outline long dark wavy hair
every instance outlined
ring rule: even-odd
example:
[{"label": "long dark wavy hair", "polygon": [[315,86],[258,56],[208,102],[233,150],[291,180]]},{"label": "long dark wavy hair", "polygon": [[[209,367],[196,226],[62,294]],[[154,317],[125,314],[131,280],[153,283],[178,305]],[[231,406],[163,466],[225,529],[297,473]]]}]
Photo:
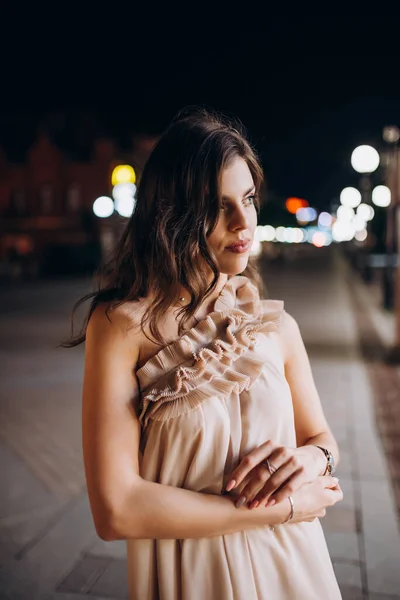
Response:
[{"label": "long dark wavy hair", "polygon": [[[141,320],[142,330],[148,322],[150,334],[160,344],[164,343],[159,330],[160,320],[168,309],[177,303],[181,285],[190,293],[190,302],[178,312],[180,335],[187,321],[194,315],[201,302],[214,290],[219,278],[219,270],[207,240],[217,223],[220,207],[220,183],[222,171],[238,156],[245,160],[253,178],[256,190],[256,208],[259,213],[259,193],[263,178],[263,172],[255,151],[248,140],[243,126],[239,120],[202,108],[189,108],[182,111],[174,118],[157,143],[145,165],[138,185],[134,212],[127,223],[113,257],[99,270],[97,290],[78,300],[73,309],[71,338],[60,345],[64,347],[74,347],[85,341],[88,322],[97,306],[104,303],[108,314],[111,309],[124,303],[145,298],[152,299]],[[80,333],[73,335],[74,315],[79,306],[87,300],[92,301]],[[243,273],[260,288],[260,278],[251,260]],[[210,271],[214,275],[210,284]]]}]

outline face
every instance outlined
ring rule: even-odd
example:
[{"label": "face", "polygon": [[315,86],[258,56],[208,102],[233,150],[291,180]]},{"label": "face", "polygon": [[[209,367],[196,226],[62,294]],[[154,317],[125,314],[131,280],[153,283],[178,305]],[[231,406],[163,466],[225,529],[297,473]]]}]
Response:
[{"label": "face", "polygon": [[255,188],[251,173],[244,159],[238,157],[222,172],[221,185],[221,205],[219,218],[216,226],[208,238],[208,244],[215,254],[220,273],[231,275],[236,275],[244,271],[247,265],[257,222],[257,213],[254,205],[255,195]]}]

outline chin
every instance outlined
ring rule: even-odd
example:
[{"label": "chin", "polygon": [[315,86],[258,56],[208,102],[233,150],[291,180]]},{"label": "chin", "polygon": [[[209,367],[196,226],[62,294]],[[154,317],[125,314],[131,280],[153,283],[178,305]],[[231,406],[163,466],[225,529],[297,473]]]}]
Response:
[{"label": "chin", "polygon": [[249,259],[248,255],[244,257],[233,257],[233,259],[226,260],[226,259],[219,262],[219,272],[230,276],[234,276],[239,274],[243,272],[246,268],[248,264]]}]

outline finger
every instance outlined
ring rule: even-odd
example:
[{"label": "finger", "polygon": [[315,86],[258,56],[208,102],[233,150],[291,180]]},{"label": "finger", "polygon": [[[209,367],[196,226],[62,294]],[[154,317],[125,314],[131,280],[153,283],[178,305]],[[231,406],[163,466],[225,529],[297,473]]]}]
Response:
[{"label": "finger", "polygon": [[329,476],[321,476],[320,478],[321,482],[325,488],[335,488],[337,485],[339,481],[339,479],[328,475]]},{"label": "finger", "polygon": [[341,489],[337,489],[327,488],[325,492],[325,496],[328,497],[329,501],[329,505],[332,506],[343,499],[343,493]]},{"label": "finger", "polygon": [[242,490],[240,495],[246,499],[245,502],[250,503],[254,500],[255,496],[262,490],[266,482],[271,476],[267,466],[263,463],[262,463],[256,467],[249,476],[249,480],[246,486]]},{"label": "finger", "polygon": [[289,460],[294,459],[295,463],[299,465],[297,457],[294,456],[294,449],[283,446],[279,446],[273,450],[268,458],[269,463],[273,470],[276,471],[289,461]]},{"label": "finger", "polygon": [[[270,478],[264,487],[262,495],[262,502],[264,503],[268,501],[272,495],[287,483],[297,473],[301,474],[304,479],[304,468],[298,466],[298,462],[292,457],[289,461],[278,469]],[[275,502],[279,501],[274,496]],[[291,494],[289,491],[286,496]]]},{"label": "finger", "polygon": [[269,456],[276,446],[271,440],[269,440],[246,455],[230,475],[226,490],[229,491],[231,490],[241,483],[244,478],[255,467],[262,461],[269,457]]},{"label": "finger", "polygon": [[274,503],[278,503],[286,499],[287,497],[292,495],[300,489],[307,481],[304,470],[298,470],[293,476],[288,479],[284,485],[280,487],[278,491],[273,494],[270,501],[274,500]]}]

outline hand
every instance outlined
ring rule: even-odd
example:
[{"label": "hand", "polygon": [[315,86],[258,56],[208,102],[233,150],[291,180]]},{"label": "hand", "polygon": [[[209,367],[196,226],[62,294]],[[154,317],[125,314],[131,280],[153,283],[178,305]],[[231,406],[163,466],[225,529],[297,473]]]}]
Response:
[{"label": "hand", "polygon": [[[325,460],[323,453],[317,448],[313,446],[305,446],[298,448],[289,448],[280,446],[269,440],[245,456],[230,476],[230,480],[226,487],[227,491],[234,490],[243,484],[237,504],[238,508],[246,502],[251,509],[260,506],[272,505],[292,495],[304,485],[313,481],[319,476]],[[265,460],[268,459],[272,475]]]},{"label": "hand", "polygon": [[343,499],[343,493],[336,477],[326,476],[319,476],[314,482],[305,485],[292,496],[294,504],[294,516],[289,523],[296,523],[306,521],[312,521],[316,518],[321,518],[325,516],[326,512],[326,508],[332,506]]}]

